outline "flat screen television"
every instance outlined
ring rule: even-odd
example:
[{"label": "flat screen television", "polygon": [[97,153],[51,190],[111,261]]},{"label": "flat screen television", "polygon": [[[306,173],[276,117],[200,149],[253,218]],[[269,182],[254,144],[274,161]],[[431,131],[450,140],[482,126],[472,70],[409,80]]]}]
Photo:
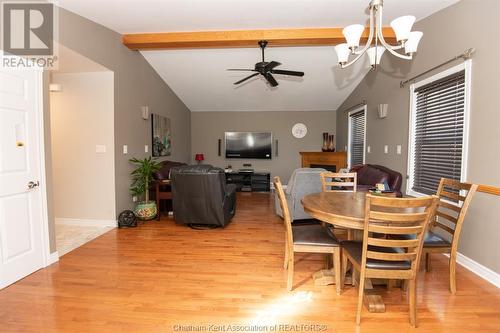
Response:
[{"label": "flat screen television", "polygon": [[225,132],[225,152],[226,158],[236,158],[259,159],[272,159],[272,133],[268,132]]}]

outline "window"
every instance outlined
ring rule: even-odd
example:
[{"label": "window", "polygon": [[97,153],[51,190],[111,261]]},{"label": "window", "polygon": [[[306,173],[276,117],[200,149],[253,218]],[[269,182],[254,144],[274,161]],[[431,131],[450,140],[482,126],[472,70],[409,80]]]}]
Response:
[{"label": "window", "polygon": [[349,112],[349,123],[348,146],[348,156],[349,168],[353,167],[354,165],[363,164],[365,163],[365,150],[366,128],[366,105],[359,109]]},{"label": "window", "polygon": [[410,139],[410,146],[408,171],[407,193],[411,195],[428,194],[435,194],[441,177],[464,181],[466,173],[468,118],[470,60],[463,64],[452,68],[444,72],[411,86]]}]

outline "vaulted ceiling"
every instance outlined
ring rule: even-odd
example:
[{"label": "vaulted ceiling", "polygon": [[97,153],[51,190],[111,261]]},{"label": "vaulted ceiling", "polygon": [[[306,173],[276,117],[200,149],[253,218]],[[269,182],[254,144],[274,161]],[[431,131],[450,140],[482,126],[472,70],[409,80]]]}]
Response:
[{"label": "vaulted ceiling", "polygon": [[[266,60],[274,60],[282,63],[281,69],[304,71],[306,75],[302,78],[277,76],[280,86],[271,89],[261,78],[257,77],[239,86],[232,85],[248,73],[228,72],[226,68],[251,68],[260,58],[259,48],[231,49],[194,49],[141,51],[144,56],[167,83],[192,111],[268,111],[335,110],[352,91],[368,71],[368,63],[361,61],[344,71],[339,68],[333,46],[297,47],[274,47],[270,44],[266,52]],[[169,32],[258,29],[341,27],[355,23],[366,23],[369,0],[142,0],[59,0],[58,5],[121,33]],[[458,1],[454,0],[384,0],[385,25],[398,16],[409,14],[421,19]]]}]

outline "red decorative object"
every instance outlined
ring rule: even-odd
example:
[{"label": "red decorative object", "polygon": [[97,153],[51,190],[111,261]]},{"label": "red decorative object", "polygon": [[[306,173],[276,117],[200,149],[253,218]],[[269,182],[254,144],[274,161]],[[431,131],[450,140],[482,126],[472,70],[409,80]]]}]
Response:
[{"label": "red decorative object", "polygon": [[195,156],[195,160],[199,162],[197,163],[202,163],[200,162],[204,161],[204,154],[198,153]]}]

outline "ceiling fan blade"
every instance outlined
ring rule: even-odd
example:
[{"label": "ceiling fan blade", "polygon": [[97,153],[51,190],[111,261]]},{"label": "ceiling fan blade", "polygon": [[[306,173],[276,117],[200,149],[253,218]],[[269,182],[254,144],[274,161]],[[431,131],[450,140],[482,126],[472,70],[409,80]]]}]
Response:
[{"label": "ceiling fan blade", "polygon": [[292,76],[296,76],[300,77],[304,76],[304,72],[295,71],[285,70],[281,70],[275,69],[277,70],[271,70],[270,72],[274,74],[279,74]]},{"label": "ceiling fan blade", "polygon": [[234,83],[234,85],[240,84],[241,83],[260,74],[261,73],[255,73],[251,75],[246,77],[247,78],[245,78]]},{"label": "ceiling fan blade", "polygon": [[257,71],[254,69],[225,69],[228,71]]},{"label": "ceiling fan blade", "polygon": [[268,72],[264,74],[264,76],[271,86],[274,87],[278,86],[278,83],[272,75],[272,74]]},{"label": "ceiling fan blade", "polygon": [[272,61],[268,63],[264,68],[265,71],[268,71],[280,65],[281,65],[281,63],[274,61]]}]

